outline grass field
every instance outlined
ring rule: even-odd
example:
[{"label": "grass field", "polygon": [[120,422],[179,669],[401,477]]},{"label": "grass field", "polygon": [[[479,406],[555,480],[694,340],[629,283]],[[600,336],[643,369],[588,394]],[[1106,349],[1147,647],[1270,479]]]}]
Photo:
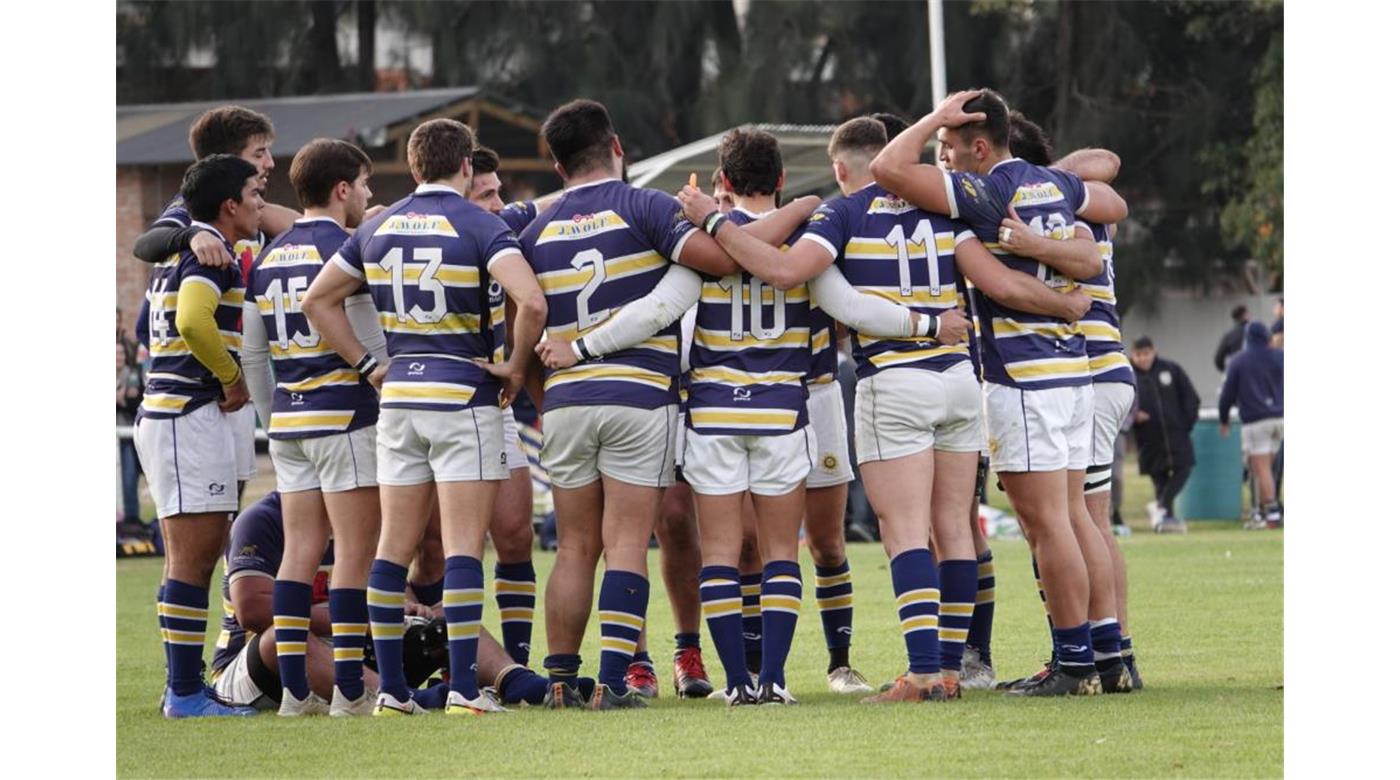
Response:
[{"label": "grass field", "polygon": [[[1131,627],[1147,688],[1134,695],[1060,700],[1010,700],[989,692],[968,692],[961,702],[871,708],[825,691],[825,648],[812,593],[810,560],[803,560],[806,601],[788,667],[788,681],[801,706],[729,709],[713,701],[679,701],[671,695],[665,641],[653,643],[664,695],[648,710],[609,713],[525,711],[481,719],[285,720],[268,714],[249,720],[169,722],[156,713],[163,671],[152,603],[161,561],[150,559],[117,562],[117,772],[123,776],[621,776],[1182,776],[1281,776],[1283,769],[1282,536],[1197,523],[1185,537],[1157,537],[1142,532],[1121,541],[1129,564]],[[999,584],[993,651],[1000,676],[1020,675],[1037,669],[1049,642],[1022,542],[993,542]],[[857,597],[853,661],[874,683],[889,679],[905,667],[885,558],[878,545],[862,544],[849,549]],[[656,588],[648,616],[657,640],[674,630],[664,591]],[[597,627],[591,627],[583,652],[585,675],[597,670]],[[536,554],[542,584],[553,555]],[[498,626],[492,599],[487,599],[486,625]],[[537,626],[535,663],[543,656],[544,636]],[[720,672],[718,661],[706,651],[712,675]]]}]

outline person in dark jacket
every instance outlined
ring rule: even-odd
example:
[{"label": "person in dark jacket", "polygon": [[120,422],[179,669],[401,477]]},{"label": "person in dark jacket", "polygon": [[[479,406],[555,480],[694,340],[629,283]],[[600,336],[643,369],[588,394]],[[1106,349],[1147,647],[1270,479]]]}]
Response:
[{"label": "person in dark jacket", "polygon": [[1250,321],[1250,315],[1247,307],[1242,304],[1236,306],[1231,312],[1231,317],[1234,323],[1229,331],[1223,335],[1218,345],[1214,358],[1214,363],[1218,371],[1225,372],[1228,359],[1243,349],[1245,329]]},{"label": "person in dark jacket", "polygon": [[1136,373],[1138,409],[1135,413],[1133,430],[1138,449],[1140,472],[1149,476],[1153,482],[1160,514],[1154,518],[1154,531],[1161,533],[1185,533],[1186,525],[1174,515],[1174,500],[1186,482],[1194,464],[1194,451],[1191,440],[1191,431],[1198,417],[1200,400],[1185,371],[1176,363],[1159,358],[1150,338],[1143,337],[1134,342],[1130,358]]},{"label": "person in dark jacket", "polygon": [[1237,407],[1242,425],[1242,445],[1257,486],[1262,518],[1257,516],[1246,526],[1253,529],[1278,526],[1282,519],[1282,513],[1277,501],[1273,464],[1274,455],[1281,445],[1283,437],[1283,351],[1270,346],[1270,332],[1261,322],[1248,325],[1245,348],[1229,362],[1219,401],[1220,427],[1222,437],[1229,437],[1231,407]]}]

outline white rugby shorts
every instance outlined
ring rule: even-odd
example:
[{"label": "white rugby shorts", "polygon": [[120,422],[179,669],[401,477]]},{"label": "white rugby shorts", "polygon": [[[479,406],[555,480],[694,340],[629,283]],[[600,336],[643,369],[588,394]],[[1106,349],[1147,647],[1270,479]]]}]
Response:
[{"label": "white rugby shorts", "polygon": [[541,463],[547,469],[553,486],[568,489],[586,486],[604,475],[619,481],[640,486],[667,487],[675,483],[677,404],[669,404],[653,409],[614,405],[566,406],[546,411],[542,418],[543,438]]},{"label": "white rugby shorts", "polygon": [[1089,466],[1111,466],[1115,456],[1115,443],[1124,421],[1131,410],[1135,392],[1134,386],[1124,382],[1100,382],[1092,384],[1094,401],[1093,430]]},{"label": "white rugby shorts", "polygon": [[381,409],[377,426],[377,478],[380,485],[401,486],[435,482],[503,480],[508,478],[502,411],[493,404],[451,411],[391,408]]},{"label": "white rugby shorts", "polygon": [[350,432],[296,439],[270,439],[269,452],[274,465],[278,490],[284,492],[319,490],[324,493],[342,492],[364,487],[377,486],[376,430],[374,426],[366,426]]},{"label": "white rugby shorts", "polygon": [[135,426],[134,442],[159,517],[164,518],[185,514],[238,511],[238,443],[231,418],[220,410],[215,402],[209,402],[182,416],[166,419],[142,417]]},{"label": "white rugby shorts", "polygon": [[239,410],[229,415],[236,440],[238,480],[245,481],[252,479],[257,474],[255,449],[256,413],[255,408],[250,401]]},{"label": "white rugby shorts", "polygon": [[970,363],[963,361],[941,372],[915,368],[888,368],[858,381],[855,413],[857,462],[892,460],[932,448],[950,452],[976,452],[982,449],[984,438],[980,392]]},{"label": "white rugby shorts", "polygon": [[854,477],[850,457],[842,387],[837,381],[818,384],[808,384],[809,396],[807,402],[809,425],[815,436],[814,462],[807,480],[807,488],[822,488],[849,483]]},{"label": "white rugby shorts", "polygon": [[816,434],[809,424],[796,431],[779,435],[755,435],[705,434],[692,430],[688,431],[682,469],[687,482],[696,493],[708,495],[727,495],[749,491],[757,495],[772,496],[786,495],[805,483],[811,470],[817,446]]},{"label": "white rugby shorts", "polygon": [[1026,390],[987,382],[984,393],[990,467],[997,472],[1038,472],[1062,470],[1086,470],[1089,465],[1093,428],[1094,408],[1093,389],[1091,385],[1033,390]]},{"label": "white rugby shorts", "polygon": [[506,455],[506,464],[509,471],[529,467],[529,463],[520,441],[518,425],[512,409],[508,408],[503,411],[504,448]]},{"label": "white rugby shorts", "polygon": [[1242,447],[1245,453],[1251,455],[1273,455],[1282,442],[1284,434],[1284,422],[1282,417],[1269,418],[1242,424]]}]

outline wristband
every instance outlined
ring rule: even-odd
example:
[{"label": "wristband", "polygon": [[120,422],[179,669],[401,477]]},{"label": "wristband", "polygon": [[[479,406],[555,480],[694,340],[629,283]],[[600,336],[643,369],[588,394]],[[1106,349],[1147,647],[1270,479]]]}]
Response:
[{"label": "wristband", "polygon": [[729,219],[720,211],[717,210],[706,217],[702,222],[702,229],[713,238],[720,228]]},{"label": "wristband", "polygon": [[918,327],[914,335],[919,336],[926,337],[930,335],[929,333],[933,318],[928,315],[921,312],[916,312],[920,319]]},{"label": "wristband", "polygon": [[354,367],[361,377],[368,377],[378,366],[377,361],[370,352],[367,352]]},{"label": "wristband", "polygon": [[576,357],[581,361],[587,361],[596,357],[590,353],[584,342],[584,339],[581,335],[570,343]]},{"label": "wristband", "polygon": [[939,333],[941,329],[941,317],[934,317],[931,332],[932,338],[937,339]]}]

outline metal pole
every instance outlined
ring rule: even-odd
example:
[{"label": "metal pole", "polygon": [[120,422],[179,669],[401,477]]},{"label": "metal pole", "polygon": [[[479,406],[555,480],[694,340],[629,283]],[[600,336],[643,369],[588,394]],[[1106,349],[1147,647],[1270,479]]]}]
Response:
[{"label": "metal pole", "polygon": [[935,107],[945,98],[947,93],[942,0],[927,0],[931,64],[931,82],[933,94],[933,106]]}]

